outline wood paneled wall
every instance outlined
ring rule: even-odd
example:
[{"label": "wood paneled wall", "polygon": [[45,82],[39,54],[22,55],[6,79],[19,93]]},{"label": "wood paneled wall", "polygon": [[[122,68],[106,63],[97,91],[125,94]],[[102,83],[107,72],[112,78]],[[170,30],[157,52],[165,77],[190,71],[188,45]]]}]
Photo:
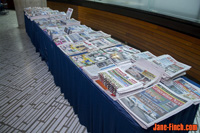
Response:
[{"label": "wood paneled wall", "polygon": [[72,5],[64,3],[52,2],[48,2],[48,7],[62,11],[66,11],[68,7],[74,8],[73,17],[79,20],[83,24],[95,29],[103,31],[110,34],[114,37],[129,43],[132,46],[144,51],[149,51],[158,56],[164,54],[169,54],[179,61],[192,66],[191,70],[187,72],[188,75],[194,78],[200,82],[200,39],[184,34],[153,24],[139,20],[124,16],[108,12],[93,9],[80,6]]}]

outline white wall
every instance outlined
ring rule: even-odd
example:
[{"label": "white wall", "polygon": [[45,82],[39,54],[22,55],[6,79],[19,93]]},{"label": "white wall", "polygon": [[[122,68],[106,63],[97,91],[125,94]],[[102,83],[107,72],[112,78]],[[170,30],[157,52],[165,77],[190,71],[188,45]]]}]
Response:
[{"label": "white wall", "polygon": [[24,8],[29,7],[46,7],[47,5],[47,4],[46,0],[14,0],[14,3],[17,16],[18,24],[19,27],[22,28],[24,27],[24,11],[23,13]]}]

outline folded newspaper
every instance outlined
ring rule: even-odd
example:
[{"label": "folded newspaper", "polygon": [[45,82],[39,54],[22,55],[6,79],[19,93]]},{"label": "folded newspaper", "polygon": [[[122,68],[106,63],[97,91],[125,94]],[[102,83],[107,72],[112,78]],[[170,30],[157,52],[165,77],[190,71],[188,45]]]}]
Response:
[{"label": "folded newspaper", "polygon": [[60,36],[54,39],[55,44],[57,45],[66,44],[70,44],[68,43],[72,44],[73,43],[72,40],[67,36],[69,35],[63,35],[65,36]]},{"label": "folded newspaper", "polygon": [[125,64],[124,64],[120,66],[119,67],[136,79],[143,84],[143,88],[145,88],[153,84],[160,82],[161,78],[165,71],[161,68],[150,62],[144,59],[141,59],[137,61],[132,64],[133,63]]},{"label": "folded newspaper", "polygon": [[108,37],[104,39],[106,39],[106,40],[114,45],[122,45],[122,43],[121,42],[114,39],[110,37]]},{"label": "folded newspaper", "polygon": [[67,35],[70,37],[70,38],[74,43],[86,41],[85,39],[78,34],[76,33],[72,34]]},{"label": "folded newspaper", "polygon": [[65,27],[65,32],[68,34],[79,33],[93,31],[93,30],[85,25],[71,25],[73,26],[69,26]]},{"label": "folded newspaper", "polygon": [[151,53],[152,52],[146,51],[144,52],[143,52],[135,54],[132,56],[134,62],[135,61],[141,59],[147,59],[145,60],[151,59],[157,57]]},{"label": "folded newspaper", "polygon": [[139,53],[140,51],[130,47],[126,45],[121,45],[119,46],[120,45],[112,47],[111,47],[103,49],[103,50],[109,54],[109,56],[115,64],[118,64],[116,65],[127,63],[131,61],[132,59],[132,55],[135,53]]},{"label": "folded newspaper", "polygon": [[182,78],[178,78],[178,79],[173,80],[171,84],[165,84],[167,87],[178,95],[180,95],[189,100],[192,100],[195,105],[200,103],[200,88],[190,83]]},{"label": "folded newspaper", "polygon": [[113,68],[107,69],[99,72],[98,75],[99,75],[99,79],[104,85],[114,96],[118,93],[120,94],[125,93],[132,91],[138,90],[138,89],[142,88],[143,85],[133,77],[124,71],[120,68],[119,67],[115,67]]},{"label": "folded newspaper", "polygon": [[[71,58],[77,66],[82,68],[83,67],[89,66],[95,64],[98,68],[102,69],[110,67],[114,65],[114,63],[113,63],[105,52],[101,50],[95,50],[97,51],[92,51],[92,52],[80,55],[72,56],[71,57]],[[95,75],[94,74],[92,69],[90,70],[89,71],[86,67],[87,74]],[[92,72],[89,72],[90,71]]]},{"label": "folded newspaper", "polygon": [[94,40],[90,42],[92,43],[97,47],[101,49],[114,46],[114,45],[115,44],[111,43],[105,39],[103,38],[99,38],[101,39]]},{"label": "folded newspaper", "polygon": [[103,32],[104,31],[91,31],[87,33],[87,34],[95,40],[96,39],[105,38],[110,37],[112,36],[108,34]]},{"label": "folded newspaper", "polygon": [[61,20],[62,22],[63,23],[67,26],[76,26],[80,25],[80,21],[78,21],[72,18],[73,19],[65,20]]},{"label": "folded newspaper", "polygon": [[145,129],[146,129],[154,125],[154,124],[166,119],[174,115],[188,107],[192,104],[192,102],[179,95],[177,95],[167,87],[160,83],[158,83],[146,89],[124,97],[119,99],[118,101],[131,116],[137,121],[139,125]]},{"label": "folded newspaper", "polygon": [[82,54],[80,53],[90,52],[94,50],[97,50],[98,48],[88,41],[83,41],[85,42],[72,43],[68,44],[70,43],[66,44],[67,43],[58,46],[65,54],[69,55]]},{"label": "folded newspaper", "polygon": [[90,58],[85,55],[87,54],[79,54],[81,55],[70,56],[70,58],[77,66],[81,68],[85,66],[89,66],[95,64],[95,62],[90,59]]},{"label": "folded newspaper", "polygon": [[150,61],[163,68],[164,70],[165,68],[165,75],[164,73],[163,78],[167,80],[171,78],[173,78],[178,75],[185,72],[191,68],[191,66],[184,64],[180,62],[179,62],[169,55],[165,54],[167,55],[162,55],[155,58],[150,59],[149,61]]}]

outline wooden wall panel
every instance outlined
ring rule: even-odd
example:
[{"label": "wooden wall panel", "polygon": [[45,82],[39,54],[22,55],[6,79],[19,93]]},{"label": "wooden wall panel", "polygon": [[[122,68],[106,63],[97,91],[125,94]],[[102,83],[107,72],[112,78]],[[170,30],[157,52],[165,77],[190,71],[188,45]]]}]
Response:
[{"label": "wooden wall panel", "polygon": [[114,37],[129,43],[134,47],[138,48],[144,51],[149,51],[156,55],[169,54],[179,61],[192,66],[191,70],[187,72],[188,75],[194,78],[200,82],[200,39],[184,34],[153,24],[139,20],[124,16],[108,12],[93,9],[80,6],[74,6],[67,4],[62,3],[48,2],[48,6],[53,9],[57,9],[57,10],[65,8],[63,7],[71,6],[75,11],[75,16],[81,23],[98,30],[101,30],[112,35]]}]

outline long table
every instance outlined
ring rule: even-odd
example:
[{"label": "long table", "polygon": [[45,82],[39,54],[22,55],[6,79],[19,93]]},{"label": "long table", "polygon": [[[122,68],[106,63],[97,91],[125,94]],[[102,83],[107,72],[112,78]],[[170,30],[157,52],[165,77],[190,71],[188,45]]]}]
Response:
[{"label": "long table", "polygon": [[[62,52],[55,44],[51,38],[33,21],[29,19],[24,15],[25,19],[25,23],[26,31],[36,49],[36,51],[40,53],[42,59],[48,64],[49,70],[52,74],[54,78],[56,85],[60,87],[62,92],[73,108],[75,112],[78,116],[81,124],[87,127],[88,132],[97,132],[120,133],[149,132],[153,132],[153,127],[151,127],[146,130],[141,127],[125,110],[120,104],[114,101],[95,85],[89,77],[71,61],[69,57]],[[160,124],[167,124],[171,123],[178,124],[182,123],[184,125],[188,124],[192,124],[196,114],[199,105],[193,105],[188,108],[169,118],[159,123]],[[183,78],[192,83],[199,86],[199,85],[185,77]]]}]

